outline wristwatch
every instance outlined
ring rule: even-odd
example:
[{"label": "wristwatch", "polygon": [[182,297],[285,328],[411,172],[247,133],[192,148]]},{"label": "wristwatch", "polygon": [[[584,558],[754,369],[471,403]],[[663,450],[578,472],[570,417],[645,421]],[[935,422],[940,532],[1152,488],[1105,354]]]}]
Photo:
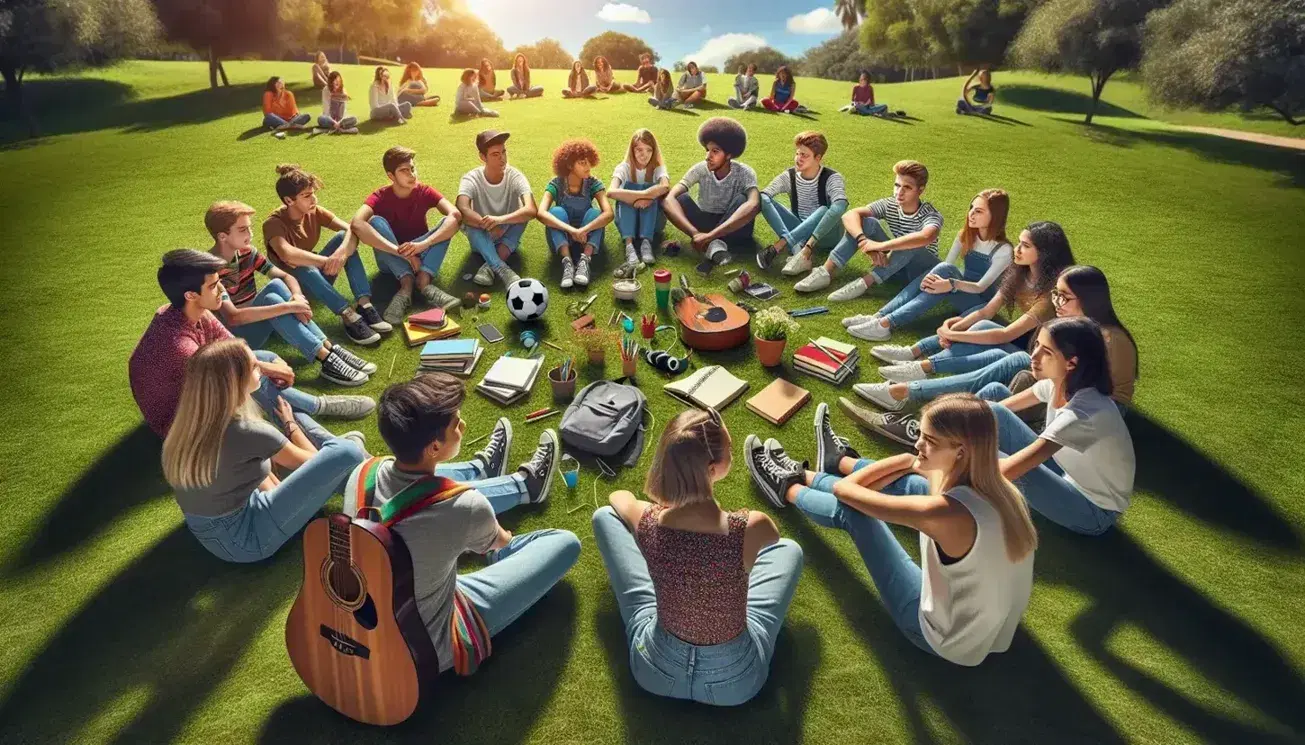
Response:
[{"label": "wristwatch", "polygon": [[955,282],[954,278],[949,278],[949,285],[950,291],[954,292],[956,288],[955,287]]}]

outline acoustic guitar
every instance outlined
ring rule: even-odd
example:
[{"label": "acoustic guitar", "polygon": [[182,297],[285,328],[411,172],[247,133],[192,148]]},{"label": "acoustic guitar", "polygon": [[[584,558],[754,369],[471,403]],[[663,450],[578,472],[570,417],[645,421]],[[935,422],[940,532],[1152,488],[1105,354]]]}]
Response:
[{"label": "acoustic guitar", "polygon": [[706,351],[718,351],[733,348],[747,343],[750,338],[750,314],[721,294],[696,294],[689,285],[686,277],[681,273],[680,278],[682,291],[673,293],[676,299],[675,310],[680,329],[681,340],[686,347]]},{"label": "acoustic guitar", "polygon": [[294,668],[307,687],[328,706],[357,721],[377,725],[395,725],[407,719],[416,708],[423,683],[435,680],[439,669],[437,654],[417,611],[413,590],[413,573],[410,555],[400,536],[378,523],[337,514],[311,521],[303,534],[304,574],[301,589],[288,616],[285,633],[287,649]]}]

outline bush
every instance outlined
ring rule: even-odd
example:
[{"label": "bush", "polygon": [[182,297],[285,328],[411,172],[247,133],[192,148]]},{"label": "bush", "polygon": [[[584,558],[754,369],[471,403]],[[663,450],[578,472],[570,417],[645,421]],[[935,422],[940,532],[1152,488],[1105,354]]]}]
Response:
[{"label": "bush", "polygon": [[728,58],[724,64],[724,70],[731,72],[735,72],[749,64],[757,64],[757,74],[774,74],[780,66],[788,65],[791,69],[796,65],[796,61],[775,48],[767,46],[757,49],[739,53]]},{"label": "bush", "polygon": [[644,54],[651,54],[654,65],[660,59],[656,52],[645,42],[639,38],[612,31],[607,31],[586,41],[580,53],[579,59],[586,68],[592,68],[595,57],[604,56],[613,69],[637,69],[639,65],[639,55]]}]

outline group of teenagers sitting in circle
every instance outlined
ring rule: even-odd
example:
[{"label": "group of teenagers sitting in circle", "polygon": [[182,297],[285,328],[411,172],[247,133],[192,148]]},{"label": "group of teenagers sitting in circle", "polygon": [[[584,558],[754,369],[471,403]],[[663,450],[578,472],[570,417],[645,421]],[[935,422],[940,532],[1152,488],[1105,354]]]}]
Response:
[{"label": "group of teenagers sitting in circle", "polygon": [[[650,693],[718,705],[743,704],[761,689],[802,569],[803,551],[761,510],[723,511],[712,492],[740,454],[764,502],[776,510],[792,505],[817,524],[849,533],[897,627],[921,651],[968,667],[1008,648],[1031,595],[1037,535],[1030,513],[1090,536],[1110,530],[1130,503],[1136,465],[1124,416],[1137,376],[1137,348],[1114,310],[1104,273],[1075,263],[1064,230],[1052,222],[1031,222],[1013,245],[1005,233],[1011,198],[998,188],[976,194],[945,262],[935,254],[943,217],[921,199],[929,172],[915,160],[896,163],[893,195],[847,212],[843,180],[821,164],[828,145],[816,132],[797,135],[794,166],[759,193],[752,169],[736,161],[747,140],[737,121],[711,118],[698,131],[706,158],[671,188],[654,138],[637,131],[608,191],[590,172],[598,157],[589,143],[564,143],[554,158],[555,175],[537,209],[523,174],[507,165],[507,133],[486,131],[476,137],[483,166],[463,176],[456,205],[417,180],[413,151],[392,147],[382,159],[390,184],[372,194],[348,223],[316,204],[320,181],[295,166],[278,167],[279,206],[262,224],[268,259],[252,247],[251,207],[220,201],[204,217],[214,245],[207,251],[180,249],[165,254],[157,279],[168,303],[157,311],[128,363],[132,392],[149,426],[163,438],[162,465],[189,528],[204,548],[225,561],[252,562],[272,556],[338,492],[351,515],[362,505],[394,502],[403,519],[393,525],[412,553],[417,608],[445,668],[470,676],[492,650],[492,639],[550,590],[577,561],[582,546],[573,532],[551,529],[513,536],[495,518],[509,509],[546,502],[561,465],[562,445],[553,429],[539,435],[528,458],[512,468],[513,425],[500,417],[480,449],[463,458],[465,383],[445,373],[425,373],[386,388],[380,397],[309,395],[294,389],[295,371],[274,354],[256,350],[275,332],[345,386],[376,367],[328,339],[312,321],[310,296],[340,315],[353,342],[368,343],[404,316],[414,286],[433,305],[453,299],[433,285],[450,238],[460,226],[490,269],[481,281],[493,283],[529,219],[545,221],[550,245],[566,262],[577,245],[583,258],[601,246],[601,219],[611,219],[609,197],[633,209],[660,209],[714,263],[716,242],[750,236],[756,210],[765,213],[781,238],[757,252],[757,264],[769,268],[781,252],[798,268],[824,247],[860,249],[875,264],[856,293],[895,277],[906,287],[877,312],[843,320],[853,337],[879,340],[945,300],[960,312],[915,346],[875,346],[887,383],[857,384],[854,391],[886,411],[877,414],[841,398],[844,411],[916,451],[876,461],[864,458],[834,428],[828,404],[817,404],[809,442],[797,448],[748,434],[738,450],[718,411],[684,410],[664,427],[643,486],[646,501],[619,490],[592,517],[593,532],[627,631],[632,675]],[[379,268],[399,278],[402,301],[377,314],[357,251],[358,241],[374,245]],[[390,457],[372,457],[360,432],[332,435],[314,417],[362,418],[374,412]],[[888,524],[904,525],[920,534],[920,564],[903,549]],[[485,555],[485,568],[459,575],[457,560],[465,552]],[[332,286],[343,270],[354,294],[352,304]],[[901,413],[907,400],[924,404],[918,417]],[[425,221],[430,208],[445,214],[434,230]],[[317,251],[324,226],[338,232]],[[1018,313],[1010,324],[995,320],[1004,309]],[[791,211],[774,200],[788,192]]]}]

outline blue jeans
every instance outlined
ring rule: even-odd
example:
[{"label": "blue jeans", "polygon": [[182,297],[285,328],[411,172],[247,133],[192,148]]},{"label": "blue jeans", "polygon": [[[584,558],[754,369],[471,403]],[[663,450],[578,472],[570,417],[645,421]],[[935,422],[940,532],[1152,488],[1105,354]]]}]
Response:
[{"label": "blue jeans", "polygon": [[[767,222],[775,233],[785,240],[790,254],[796,254],[812,236],[821,222],[831,211],[830,207],[820,206],[804,219],[800,219],[788,209],[768,195],[762,194],[761,199],[761,211]],[[823,250],[830,250],[839,243],[842,231],[830,231],[816,246]]]},{"label": "blue jeans", "polygon": [[[317,120],[318,127],[325,129],[333,129],[337,121],[326,115],[320,115]],[[352,116],[346,116],[339,120],[339,125],[341,129],[348,129],[357,127],[358,121],[356,117]]]},{"label": "blue jeans", "polygon": [[496,241],[489,232],[479,228],[469,227],[463,227],[471,248],[482,256],[486,264],[492,269],[496,269],[503,264],[503,260],[499,257],[496,246],[501,243],[507,246],[512,253],[516,253],[526,226],[524,223],[504,225],[504,233]]},{"label": "blue jeans", "polygon": [[[420,254],[420,271],[429,275],[432,279],[437,277],[452,237],[433,245]],[[405,258],[374,248],[375,258],[379,269],[401,279],[415,274],[412,268]],[[396,246],[400,244],[387,220],[382,217],[374,215],[368,222],[380,235]],[[441,218],[434,228],[414,240],[425,240],[437,231],[445,218]]]},{"label": "blue jeans", "polygon": [[1022,351],[1008,354],[978,370],[939,378],[933,378],[908,382],[908,400],[914,402],[928,401],[948,393],[966,392],[978,394],[992,384],[1006,385],[1019,371],[1030,369],[1031,361],[1028,353]]},{"label": "blue jeans", "polygon": [[[1030,507],[1053,522],[1080,534],[1099,535],[1110,529],[1118,520],[1120,513],[1102,508],[1088,499],[1085,494],[1066,478],[1064,471],[1053,459],[1048,459],[1014,482],[1024,496]],[[1000,452],[1004,455],[1017,453],[1037,440],[1039,436],[1014,413],[999,403],[992,403],[991,407],[997,419]],[[980,397],[992,401],[1004,399],[1011,392],[1002,385],[989,385],[979,392]]]},{"label": "blue jeans", "polygon": [[[921,340],[915,345],[923,355],[928,356],[936,374],[954,374],[979,370],[1014,353],[1024,351],[1021,347],[1013,343],[990,344],[981,344],[966,342],[955,342],[946,348],[942,346],[938,336],[934,335]],[[968,330],[974,331],[1003,329],[1003,325],[993,321],[984,319],[976,322]]]},{"label": "blue jeans", "polygon": [[[626,239],[641,238],[652,239],[661,214],[661,200],[655,199],[646,207],[638,209],[620,200],[615,200],[615,219],[619,235]],[[650,183],[624,183],[623,188],[628,190],[639,191],[645,191],[654,185]]]},{"label": "blue jeans", "polygon": [[351,471],[365,459],[366,453],[355,441],[335,437],[325,442],[319,451],[271,490],[254,489],[245,505],[225,515],[213,517],[184,514],[186,525],[205,548],[224,561],[244,563],[262,560],[274,554],[285,542],[302,528],[333,495],[341,492]]},{"label": "blue jeans", "polygon": [[[256,322],[235,326],[230,329],[234,335],[246,341],[251,348],[262,347],[274,332],[283,340],[295,348],[309,360],[315,360],[318,353],[323,347],[326,336],[313,321],[304,322],[291,313]],[[291,294],[287,286],[279,279],[271,279],[246,307],[261,307],[278,305],[290,301]]]},{"label": "blue jeans", "polygon": [[610,506],[596,510],[592,519],[595,539],[611,583],[626,632],[632,674],[641,688],[656,695],[722,706],[739,705],[753,698],[765,683],[778,634],[800,578],[803,561],[801,546],[786,538],[761,550],[750,572],[747,606],[747,630],[736,638],[718,645],[702,646],[689,644],[666,632],[657,621],[656,596],[648,568],[631,531]]},{"label": "blue jeans", "polygon": [[306,125],[311,119],[311,115],[304,113],[298,114],[289,121],[273,113],[264,113],[263,126],[271,128],[278,128],[290,124],[301,126]]},{"label": "blue jeans", "polygon": [[[279,389],[270,377],[264,375],[261,379],[260,388],[251,395],[269,417],[275,415],[277,398],[282,396],[296,413],[296,417],[300,422],[309,438],[319,447],[322,443],[315,438],[315,430],[321,430],[309,416],[318,413],[320,406],[320,399],[291,387]],[[255,350],[254,355],[261,362],[273,362],[277,357],[271,351]]]},{"label": "blue jeans", "polygon": [[388,103],[378,107],[372,108],[370,112],[370,119],[377,121],[394,121],[400,118],[406,119],[411,117],[412,113],[412,104],[405,102],[398,102],[394,103]]},{"label": "blue jeans", "polygon": [[886,104],[854,104],[853,109],[857,114],[864,115],[879,115],[887,112],[888,108]]},{"label": "blue jeans", "polygon": [[[549,213],[566,223],[576,228],[596,220],[602,211],[596,206],[592,206],[587,209],[580,220],[570,220],[567,210],[558,204],[549,208]],[[557,253],[570,242],[570,236],[563,232],[547,226],[545,230],[549,246]],[[596,251],[601,249],[603,243],[605,228],[599,228],[586,234],[586,243],[594,247]]]},{"label": "blue jeans", "polygon": [[[326,277],[319,268],[311,266],[303,266],[288,270],[300,284],[309,298],[324,303],[334,314],[339,315],[349,306],[349,302],[334,287],[335,277]],[[371,294],[370,281],[359,254],[355,251],[345,262],[344,271],[355,299],[369,298]],[[321,256],[332,256],[343,244],[345,234],[342,230],[329,240],[322,249]]]},{"label": "blue jeans", "polygon": [[966,257],[964,272],[952,263],[940,262],[923,276],[910,282],[892,299],[879,310],[880,316],[889,320],[891,328],[897,328],[924,315],[930,309],[946,299],[963,316],[987,303],[996,292],[995,283],[986,290],[977,294],[957,290],[940,294],[925,292],[921,285],[925,275],[932,274],[947,279],[961,280],[973,282],[981,278],[991,264],[988,257],[972,253]]},{"label": "blue jeans", "polygon": [[[938,264],[938,258],[935,252],[926,248],[920,248],[911,250],[893,251],[888,252],[888,265],[874,268],[870,273],[876,282],[882,284],[890,278],[899,274],[903,275],[908,282],[921,276]],[[828,258],[839,268],[844,267],[858,251],[857,243],[850,234],[845,233]],[[872,241],[883,242],[890,240],[894,237],[886,223],[876,218],[868,217],[862,219],[862,230]]]},{"label": "blue jeans", "polygon": [[519,471],[498,477],[488,477],[478,461],[476,462],[450,462],[437,464],[433,474],[448,478],[458,482],[470,484],[488,499],[496,514],[501,514],[530,500],[525,484],[524,476]]},{"label": "blue jeans", "polygon": [[[800,492],[794,505],[816,523],[825,527],[840,529],[848,533],[867,567],[883,602],[896,626],[914,645],[925,651],[937,655],[922,633],[919,611],[922,583],[921,569],[906,552],[886,523],[841,503],[832,492],[833,487],[843,476],[823,473],[811,485]],[[881,493],[899,496],[912,495],[926,495],[930,493],[928,480],[918,474],[907,474],[881,489]],[[857,462],[856,468],[860,469],[872,463],[868,458]]]},{"label": "blue jeans", "polygon": [[991,114],[993,106],[989,105],[971,104],[963,98],[959,98],[957,102],[957,110],[959,113]]},{"label": "blue jeans", "polygon": [[556,529],[544,529],[514,536],[507,545],[489,555],[490,565],[478,571],[457,576],[457,586],[476,607],[491,636],[498,635],[544,596],[577,562],[582,547],[575,533]]}]

